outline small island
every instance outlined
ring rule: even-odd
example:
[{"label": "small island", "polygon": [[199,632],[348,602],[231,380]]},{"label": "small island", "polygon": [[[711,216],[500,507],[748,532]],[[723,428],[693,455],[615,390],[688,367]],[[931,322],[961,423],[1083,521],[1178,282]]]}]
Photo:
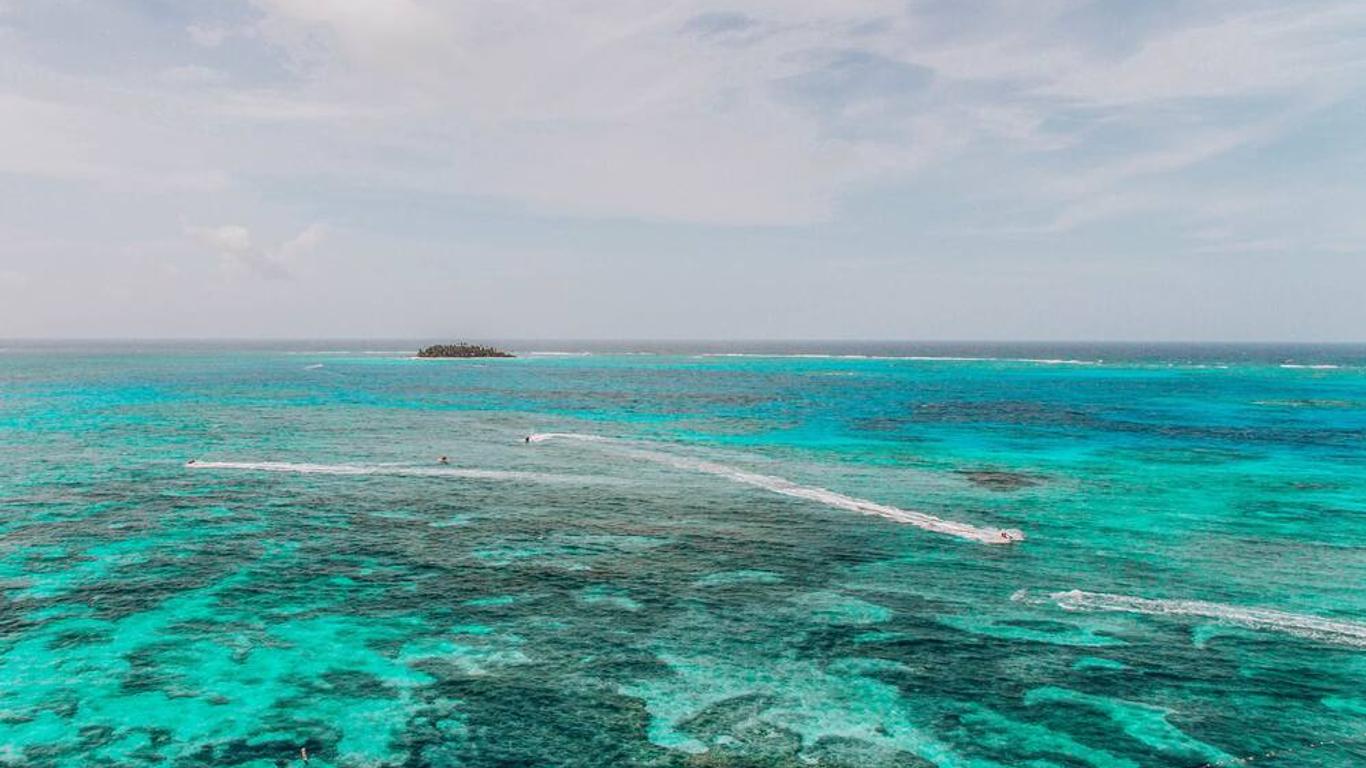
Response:
[{"label": "small island", "polygon": [[416,355],[420,358],[512,358],[516,355],[492,347],[461,343],[463,344],[441,344],[428,346],[420,350]]}]

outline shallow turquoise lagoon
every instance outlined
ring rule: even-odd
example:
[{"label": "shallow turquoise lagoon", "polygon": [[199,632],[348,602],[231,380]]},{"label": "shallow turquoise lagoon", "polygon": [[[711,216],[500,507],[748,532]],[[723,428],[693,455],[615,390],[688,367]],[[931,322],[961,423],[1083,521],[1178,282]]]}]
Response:
[{"label": "shallow turquoise lagoon", "polygon": [[823,344],[516,344],[517,360],[411,360],[418,343],[61,344],[3,342],[0,348],[0,766],[297,766],[306,747],[312,766],[1149,766],[1366,764],[1366,348],[1253,347]]}]

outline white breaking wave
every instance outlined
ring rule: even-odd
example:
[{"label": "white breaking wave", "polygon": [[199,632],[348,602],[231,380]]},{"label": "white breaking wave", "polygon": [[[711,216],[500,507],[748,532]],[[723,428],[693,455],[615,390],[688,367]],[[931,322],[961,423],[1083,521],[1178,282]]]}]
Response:
[{"label": "white breaking wave", "polygon": [[818,487],[804,486],[783,478],[751,472],[719,463],[629,446],[600,436],[574,433],[542,433],[529,436],[529,442],[538,443],[553,439],[564,439],[598,443],[609,443],[614,452],[684,470],[705,473],[786,496],[804,499],[840,509],[877,516],[929,530],[987,544],[1006,544],[1024,540],[1024,534],[1019,530],[975,526],[853,497]]},{"label": "white breaking wave", "polygon": [[985,357],[933,356],[910,356],[908,357],[890,359],[903,359],[921,361],[972,362],[1030,363],[1052,365],[1104,365],[1104,360],[1090,360],[1051,358],[1019,358]]},{"label": "white breaking wave", "polygon": [[452,467],[448,466],[418,467],[407,465],[367,465],[272,462],[193,461],[185,464],[186,468],[196,470],[228,470],[351,476],[450,477],[470,479],[523,482],[582,484],[591,483],[597,484],[616,482],[611,478],[531,472]]},{"label": "white breaking wave", "polygon": [[788,359],[900,359],[896,357],[854,354],[806,353],[737,353],[701,353],[694,356],[700,358],[761,358]]},{"label": "white breaking wave", "polygon": [[320,363],[312,364],[305,366],[305,369],[310,370],[319,369],[324,367],[324,364]]},{"label": "white breaking wave", "polygon": [[[1048,598],[1064,610],[1122,612],[1155,615],[1189,616],[1216,620],[1257,630],[1277,631],[1320,641],[1366,647],[1366,624],[1270,609],[1244,607],[1193,600],[1168,600],[1072,590],[1049,594]],[[1012,599],[1027,600],[1025,592],[1021,589]]]},{"label": "white breaking wave", "polygon": [[410,350],[347,350],[338,349],[334,350],[298,350],[284,351],[283,354],[290,355],[346,355],[355,354],[378,355],[393,355],[410,354]]},{"label": "white breaking wave", "polygon": [[1324,370],[1332,370],[1339,369],[1341,366],[1334,364],[1299,364],[1285,363],[1278,366],[1285,369],[1301,369]]},{"label": "white breaking wave", "polygon": [[852,354],[802,353],[704,353],[693,356],[697,358],[760,358],[785,359],[871,360],[894,361],[900,360],[930,362],[987,362],[1026,363],[1056,365],[1102,365],[1104,360],[1055,359],[1051,358],[1025,358],[921,355],[874,355]]}]

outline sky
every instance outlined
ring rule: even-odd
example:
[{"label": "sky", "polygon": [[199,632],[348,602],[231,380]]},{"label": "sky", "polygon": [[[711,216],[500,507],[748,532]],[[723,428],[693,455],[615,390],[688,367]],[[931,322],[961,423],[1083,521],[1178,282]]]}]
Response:
[{"label": "sky", "polygon": [[0,0],[0,337],[288,337],[825,339],[1366,340],[1366,2],[1348,1],[668,0]]}]

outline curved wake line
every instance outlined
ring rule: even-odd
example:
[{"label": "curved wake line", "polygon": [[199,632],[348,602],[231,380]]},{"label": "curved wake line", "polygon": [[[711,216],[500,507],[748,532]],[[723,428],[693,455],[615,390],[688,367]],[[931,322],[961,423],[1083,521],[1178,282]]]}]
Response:
[{"label": "curved wake line", "polygon": [[610,478],[517,471],[493,470],[452,467],[418,467],[399,465],[338,465],[303,463],[272,462],[198,461],[184,465],[189,470],[227,470],[351,476],[448,477],[502,481],[583,484],[613,482]]},{"label": "curved wake line", "polygon": [[561,439],[610,444],[611,451],[679,469],[712,475],[779,494],[812,501],[832,507],[885,518],[931,531],[989,544],[1007,544],[1025,539],[1020,530],[975,526],[853,497],[818,487],[801,485],[780,477],[750,472],[723,464],[624,445],[601,436],[570,433],[542,433],[529,436],[529,442],[538,443],[553,439]]},{"label": "curved wake line", "polygon": [[589,434],[569,433],[537,433],[529,436],[528,439],[530,443],[538,443],[553,439],[563,439],[576,440],[588,442],[608,442],[608,438]]},{"label": "curved wake line", "polygon": [[[1217,620],[1258,630],[1278,631],[1311,639],[1366,648],[1366,624],[1356,622],[1261,608],[1253,608],[1192,600],[1168,600],[1072,590],[1050,594],[1048,598],[1067,611],[1098,611],[1198,617]],[[1024,599],[1022,590],[1016,599]]]}]

